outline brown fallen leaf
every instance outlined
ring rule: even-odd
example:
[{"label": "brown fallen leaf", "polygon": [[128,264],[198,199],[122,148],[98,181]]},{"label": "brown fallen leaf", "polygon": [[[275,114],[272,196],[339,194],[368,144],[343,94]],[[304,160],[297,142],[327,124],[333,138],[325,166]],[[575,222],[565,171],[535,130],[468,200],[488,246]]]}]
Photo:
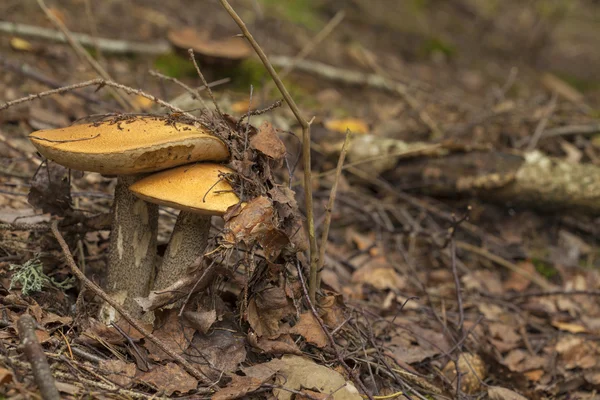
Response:
[{"label": "brown fallen leaf", "polygon": [[225,388],[223,388],[213,395],[212,400],[227,400],[239,398],[259,388],[264,383],[271,379],[279,370],[285,366],[285,362],[275,359],[266,363],[254,365],[254,366],[242,368],[242,370],[246,376],[233,375],[231,376],[232,380]]},{"label": "brown fallen leaf", "polygon": [[160,391],[163,391],[167,396],[171,396],[174,392],[178,392],[184,394],[197,388],[198,381],[190,375],[178,365],[174,363],[167,363],[169,364],[155,366],[151,371],[139,374],[138,377],[141,381],[145,382],[155,387]]},{"label": "brown fallen leaf", "polygon": [[11,371],[7,369],[3,368],[0,367],[0,385],[4,385],[9,383],[12,382],[13,378],[13,375]]},{"label": "brown fallen leaf", "polygon": [[327,346],[328,342],[327,337],[321,327],[312,313],[313,312],[305,312],[300,315],[300,319],[296,325],[290,329],[290,333],[297,334],[303,336],[308,342],[313,344],[320,348]]},{"label": "brown fallen leaf", "polygon": [[289,242],[289,240],[284,233],[280,231],[276,224],[275,212],[271,200],[264,196],[260,196],[251,200],[240,210],[238,214],[230,217],[226,214],[224,217],[225,223],[223,239],[231,245],[238,243],[252,244],[258,242],[263,248],[268,259],[274,260]]},{"label": "brown fallen leaf", "polygon": [[[288,355],[281,357],[285,365],[279,372],[275,381],[285,389],[300,390],[309,390],[330,395],[329,398],[336,400],[363,400],[358,391],[351,382],[346,381],[344,377],[339,373],[324,366],[318,364],[306,358],[292,355]],[[276,398],[280,400],[291,400],[293,395],[289,390],[279,389],[274,389],[273,393]]]},{"label": "brown fallen leaf", "polygon": [[379,290],[398,290],[404,288],[406,284],[405,280],[391,267],[373,267],[372,264],[375,263],[375,265],[383,264],[387,264],[385,258],[381,256],[374,259],[368,264],[354,272],[352,276],[352,283],[363,283],[368,284]]},{"label": "brown fallen leaf", "polygon": [[504,388],[496,386],[488,386],[488,395],[490,400],[528,400],[525,397],[511,390]]},{"label": "brown fallen leaf", "polygon": [[253,377],[245,376],[232,375],[231,380],[226,387],[222,388],[212,396],[212,400],[231,400],[246,396],[247,394],[256,390],[265,382],[261,380]]},{"label": "brown fallen leaf", "polygon": [[552,320],[552,325],[562,331],[566,331],[572,333],[583,333],[588,331],[588,329],[582,325],[581,324],[564,322],[554,320],[553,322]]},{"label": "brown fallen leaf", "polygon": [[102,375],[112,382],[122,387],[127,388],[131,386],[134,378],[135,378],[137,369],[135,364],[126,362],[119,360],[102,360],[99,365],[100,369],[105,373]]},{"label": "brown fallen leaf", "polygon": [[268,121],[264,121],[259,128],[257,133],[250,138],[250,147],[253,148],[271,158],[275,160],[282,160],[286,153],[286,149],[284,144],[278,136],[277,131]]},{"label": "brown fallen leaf", "polygon": [[264,336],[273,338],[279,335],[280,322],[282,318],[288,315],[293,315],[295,311],[291,301],[286,294],[283,288],[274,286],[270,286],[265,289],[253,295],[248,304],[247,317],[249,324],[259,337]]},{"label": "brown fallen leaf", "polygon": [[54,162],[48,161],[45,168],[39,168],[32,180],[28,197],[28,201],[33,207],[41,209],[45,213],[50,213],[56,216],[63,216],[72,211],[71,202],[72,200],[70,190],[70,175],[68,169]]},{"label": "brown fallen leaf", "polygon": [[[487,369],[485,363],[477,354],[463,353],[458,356],[458,369],[461,374],[461,390],[468,394],[473,394],[481,390],[482,382],[485,378],[487,373]],[[457,366],[452,360],[443,368],[442,372],[456,387],[457,375]]]},{"label": "brown fallen leaf", "polygon": [[192,341],[192,344],[186,352],[186,356],[191,362],[200,364],[200,371],[211,379],[217,379],[223,372],[228,373],[232,373],[238,370],[239,364],[245,361],[247,356],[245,342],[245,338],[237,333],[235,324],[230,320],[224,320],[215,324],[209,334],[202,334],[196,333]]},{"label": "brown fallen leaf", "polygon": [[[189,342],[194,333],[194,329],[189,327],[185,327],[177,314],[179,310],[175,309],[166,309],[157,320],[155,324],[158,328],[153,331],[153,335],[160,340],[169,348],[178,354],[183,354],[189,346]],[[171,360],[171,357],[158,348],[153,342],[145,341],[143,346],[148,350],[150,359],[157,361]]]},{"label": "brown fallen leaf", "polygon": [[270,339],[263,337],[259,337],[253,332],[249,332],[247,336],[249,344],[255,348],[266,354],[271,354],[278,355],[287,354],[302,355],[302,352],[291,338],[290,335],[284,334],[280,335],[277,339]]}]

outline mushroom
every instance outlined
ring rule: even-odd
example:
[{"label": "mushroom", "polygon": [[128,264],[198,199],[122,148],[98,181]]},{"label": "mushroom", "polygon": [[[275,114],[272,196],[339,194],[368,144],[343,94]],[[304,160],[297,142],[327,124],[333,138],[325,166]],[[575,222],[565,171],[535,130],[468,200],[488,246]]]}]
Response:
[{"label": "mushroom", "polygon": [[[137,117],[119,121],[108,121],[73,126],[66,128],[33,132],[29,137],[33,144],[42,155],[68,168],[117,176],[113,208],[113,219],[109,247],[107,279],[105,287],[108,293],[115,297],[133,317],[141,318],[141,309],[133,299],[147,295],[152,284],[156,251],[158,206],[144,201],[133,195],[127,188],[145,174],[188,163],[207,160],[218,161],[226,160],[229,156],[228,148],[222,141],[202,128],[184,124],[170,123],[156,117]],[[107,324],[118,318],[112,308],[105,305],[101,311],[100,318]]]},{"label": "mushroom", "polygon": [[228,37],[220,39],[211,39],[208,31],[203,31],[199,32],[192,28],[188,27],[181,29],[168,31],[167,36],[170,42],[176,47],[183,50],[193,49],[195,54],[199,55],[204,61],[210,64],[223,66],[234,65],[251,56],[253,50],[244,38],[238,37]]},{"label": "mushroom", "polygon": [[139,180],[130,187],[131,192],[145,201],[181,210],[171,236],[163,261],[158,270],[153,290],[162,290],[172,285],[185,275],[189,266],[199,257],[203,255],[207,245],[212,216],[222,216],[229,207],[239,203],[239,199],[222,175],[234,172],[223,165],[210,163],[198,163],[191,165],[186,165],[156,173]]}]

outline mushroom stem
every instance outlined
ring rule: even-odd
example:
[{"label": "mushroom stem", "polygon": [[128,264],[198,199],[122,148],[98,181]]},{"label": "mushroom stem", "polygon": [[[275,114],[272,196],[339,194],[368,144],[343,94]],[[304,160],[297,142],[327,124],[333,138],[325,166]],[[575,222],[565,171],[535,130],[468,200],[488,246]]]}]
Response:
[{"label": "mushroom stem", "polygon": [[[144,297],[148,295],[154,276],[154,265],[156,253],[158,221],[158,205],[149,203],[135,196],[128,188],[132,184],[142,176],[138,175],[118,176],[113,205],[113,219],[110,237],[108,266],[106,286],[107,292],[123,305],[133,318],[139,318],[143,315],[141,308],[133,299],[137,297]],[[107,324],[120,318],[111,307],[105,304],[102,308],[100,318]]]},{"label": "mushroom stem", "polygon": [[178,217],[162,262],[158,270],[153,290],[161,290],[167,288],[176,282],[188,273],[188,269],[198,257],[202,256],[208,243],[208,239],[211,223],[211,216],[185,211],[181,211]]}]

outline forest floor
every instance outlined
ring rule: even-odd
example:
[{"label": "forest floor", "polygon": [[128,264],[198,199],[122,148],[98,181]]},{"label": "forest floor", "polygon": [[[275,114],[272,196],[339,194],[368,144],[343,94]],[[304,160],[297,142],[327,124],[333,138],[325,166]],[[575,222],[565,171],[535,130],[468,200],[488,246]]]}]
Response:
[{"label": "forest floor", "polygon": [[[595,399],[600,388],[600,80],[600,5],[594,0],[563,1],[375,0],[236,0],[231,3],[279,72],[291,66],[283,81],[306,119],[311,121],[314,216],[318,239],[322,235],[331,188],[337,186],[318,303],[313,311],[303,296],[304,283],[293,265],[265,262],[264,249],[257,248],[258,268],[237,260],[233,277],[219,277],[196,303],[196,323],[171,313],[164,324],[153,327],[155,336],[200,370],[206,379],[198,379],[131,326],[105,326],[95,321],[98,299],[74,280],[48,224],[61,213],[56,201],[61,195],[86,216],[108,215],[116,180],[93,173],[73,174],[54,186],[27,135],[37,130],[64,127],[82,119],[125,113],[175,114],[143,96],[126,94],[123,107],[106,87],[89,87],[4,107],[4,103],[47,90],[98,78],[98,73],[68,44],[42,37],[39,28],[59,32],[36,1],[3,0],[0,5],[0,196],[0,398],[40,398],[19,338],[18,319],[30,314],[63,398],[259,398],[560,399]],[[205,107],[168,76],[195,88],[203,85],[185,50],[193,47],[221,110],[237,119],[254,110],[266,109],[282,98],[259,59],[235,40],[215,45],[222,56],[203,57],[200,50],[239,33],[239,28],[217,0],[129,1],[47,0],[48,12],[74,32],[131,44],[152,44],[121,52],[96,39],[85,47],[115,82],[144,91],[195,115]],[[305,217],[300,125],[286,104],[249,118],[254,127],[270,120],[287,148],[286,161],[273,174],[281,184],[289,182]],[[95,283],[104,284],[110,228],[106,222],[101,228],[63,232],[78,265]],[[176,217],[172,209],[162,209],[159,224],[159,251],[163,253]],[[338,176],[334,172],[347,131],[353,133],[344,171]],[[548,162],[528,182],[522,182],[531,155]],[[41,291],[30,288],[35,279],[43,283]],[[306,268],[308,260],[301,253],[296,258]]]}]

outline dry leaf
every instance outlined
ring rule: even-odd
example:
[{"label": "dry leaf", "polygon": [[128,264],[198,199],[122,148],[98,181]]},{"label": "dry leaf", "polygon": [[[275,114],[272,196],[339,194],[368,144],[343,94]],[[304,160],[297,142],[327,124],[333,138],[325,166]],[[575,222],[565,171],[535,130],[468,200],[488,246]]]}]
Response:
[{"label": "dry leaf", "polygon": [[279,334],[280,320],[285,316],[295,313],[293,306],[283,289],[279,287],[270,286],[254,295],[250,300],[247,312],[250,325],[254,331],[259,336],[275,337]]},{"label": "dry leaf", "polygon": [[228,400],[235,399],[246,396],[247,394],[256,390],[265,382],[261,380],[253,377],[232,375],[232,379],[227,386],[217,391],[211,398],[214,400]]},{"label": "dry leaf", "polygon": [[563,322],[559,321],[552,321],[552,325],[562,331],[566,331],[572,333],[583,333],[588,331],[587,328],[580,324]]},{"label": "dry leaf", "polygon": [[234,216],[223,216],[226,221],[225,226],[224,240],[232,244],[241,243],[254,244],[252,243],[257,242],[264,248],[265,254],[270,260],[274,260],[285,246],[290,242],[284,233],[280,231],[276,225],[275,212],[271,200],[264,196],[260,196],[251,200]]},{"label": "dry leaf", "polygon": [[28,201],[33,207],[41,209],[45,213],[50,213],[56,216],[63,216],[68,212],[72,211],[71,202],[69,171],[68,169],[48,160],[46,167],[39,169],[32,180],[30,190],[28,197]]},{"label": "dry leaf", "polygon": [[[303,357],[287,355],[282,358],[286,365],[279,372],[277,379],[278,384],[287,389],[297,390],[308,389],[320,393],[331,394],[330,398],[337,400],[362,400],[362,398],[352,383],[347,381],[340,373],[321,365],[317,364],[310,360]],[[291,400],[293,395],[290,391],[281,389],[274,389],[273,394],[280,400]]]},{"label": "dry leaf", "polygon": [[288,354],[302,355],[302,352],[291,338],[290,335],[284,334],[280,335],[275,341],[264,337],[259,337],[253,332],[249,332],[247,336],[249,343],[255,348],[260,350],[266,354],[273,354],[277,355]]},{"label": "dry leaf", "polygon": [[227,400],[234,399],[245,396],[246,394],[259,388],[264,383],[273,377],[279,370],[285,366],[285,362],[275,359],[266,363],[256,365],[242,369],[246,376],[231,375],[232,381],[225,387],[220,390],[212,396],[212,400]]},{"label": "dry leaf", "polygon": [[4,385],[9,383],[12,382],[13,378],[13,375],[11,371],[7,369],[3,368],[0,367],[0,385]]},{"label": "dry leaf", "polygon": [[290,333],[298,334],[304,337],[308,342],[313,344],[320,348],[325,347],[328,343],[327,337],[323,330],[312,313],[313,312],[305,312],[300,315],[300,320],[295,326],[291,328]]},{"label": "dry leaf", "polygon": [[[468,394],[473,394],[479,391],[482,386],[482,381],[486,378],[487,369],[482,359],[477,354],[463,353],[458,356],[458,369],[461,374],[461,390]],[[456,383],[457,373],[456,364],[451,360],[444,368],[442,372],[451,382]]]},{"label": "dry leaf", "polygon": [[[154,330],[153,335],[164,343],[170,349],[176,353],[181,355],[185,352],[189,345],[189,341],[194,333],[194,328],[184,327],[178,316],[178,309],[169,309],[164,311],[161,318],[154,323],[158,328]],[[148,350],[150,359],[157,361],[171,360],[171,357],[158,348],[153,342],[145,341],[143,346]]]},{"label": "dry leaf", "polygon": [[[354,272],[352,276],[352,283],[363,283],[368,284],[380,290],[398,290],[405,287],[405,281],[392,267],[372,268],[370,263]],[[378,257],[377,259],[371,260],[380,263],[388,264],[384,257]]]},{"label": "dry leaf", "polygon": [[541,379],[544,374],[544,370],[542,369],[534,369],[536,370],[527,371],[523,373],[527,379],[533,382],[537,382]]},{"label": "dry leaf", "polygon": [[277,132],[268,121],[264,121],[259,128],[257,133],[250,138],[250,146],[260,152],[275,160],[280,160],[285,156],[286,152],[285,146],[277,134]]},{"label": "dry leaf", "polygon": [[24,39],[17,37],[12,37],[10,41],[10,45],[13,50],[19,51],[23,51],[27,52],[33,50],[33,45],[28,41]]},{"label": "dry leaf", "polygon": [[494,386],[488,386],[488,395],[490,400],[526,400],[528,399],[515,392],[511,390],[505,388]]},{"label": "dry leaf", "polygon": [[200,368],[203,373],[211,379],[218,379],[223,372],[228,373],[236,371],[240,363],[244,362],[247,356],[245,344],[245,338],[239,334],[234,323],[228,319],[215,324],[214,329],[207,335],[197,333],[192,340],[192,344],[186,353],[187,358],[194,363],[201,364]]},{"label": "dry leaf", "polygon": [[345,134],[348,129],[355,134],[367,134],[369,131],[368,125],[362,120],[357,118],[348,118],[344,119],[333,119],[326,121],[324,125],[328,130]]},{"label": "dry leaf", "polygon": [[185,311],[182,316],[183,316],[188,325],[194,328],[200,332],[204,334],[208,333],[213,323],[216,321],[217,317],[216,310],[212,309],[214,310],[193,312],[191,311]]},{"label": "dry leaf", "polygon": [[99,366],[104,372],[103,376],[118,385],[125,388],[130,387],[136,375],[137,369],[135,364],[126,362],[119,360],[104,360],[100,362]]},{"label": "dry leaf", "polygon": [[169,364],[156,366],[149,372],[140,374],[139,379],[156,387],[159,391],[163,391],[167,396],[171,396],[176,391],[182,394],[186,393],[197,388],[198,381],[190,375],[178,365],[174,363],[167,363]]}]

